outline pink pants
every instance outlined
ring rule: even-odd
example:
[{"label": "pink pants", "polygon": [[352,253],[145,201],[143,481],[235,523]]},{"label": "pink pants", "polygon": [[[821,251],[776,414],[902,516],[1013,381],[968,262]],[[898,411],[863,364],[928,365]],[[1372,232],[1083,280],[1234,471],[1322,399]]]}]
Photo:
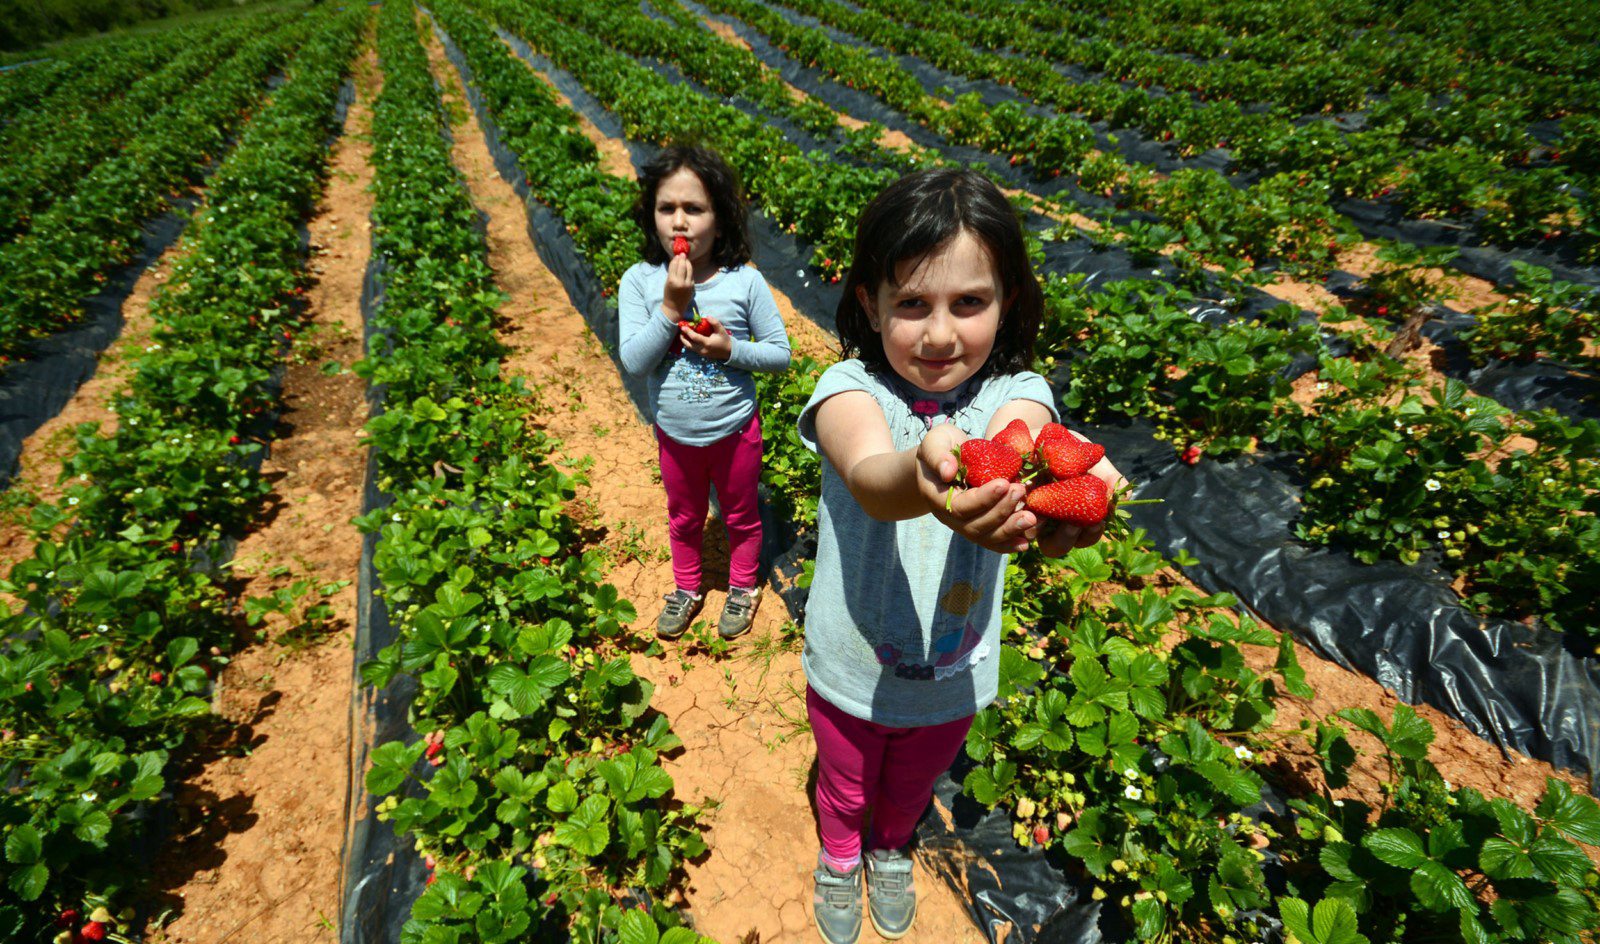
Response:
[{"label": "pink pants", "polygon": [[662,481],[667,494],[670,547],[676,588],[692,593],[700,593],[703,531],[709,507],[710,486],[715,484],[721,513],[728,532],[730,558],[729,587],[754,588],[757,584],[762,533],[757,490],[763,447],[758,414],[743,429],[706,446],[690,446],[677,442],[656,426]]},{"label": "pink pants", "polygon": [[871,810],[871,826],[866,849],[900,849],[910,841],[916,826],[931,800],[934,783],[956,758],[972,721],[972,716],[929,727],[897,728],[859,719],[831,704],[807,685],[807,708],[818,754],[818,774],[815,797],[824,856],[834,867],[849,867],[862,854],[862,831]]}]

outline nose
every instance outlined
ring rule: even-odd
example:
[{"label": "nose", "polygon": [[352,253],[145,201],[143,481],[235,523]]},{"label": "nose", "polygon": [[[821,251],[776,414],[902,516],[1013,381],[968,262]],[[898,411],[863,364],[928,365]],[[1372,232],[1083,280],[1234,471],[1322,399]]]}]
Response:
[{"label": "nose", "polygon": [[953,346],[956,336],[954,315],[947,306],[939,305],[933,308],[924,320],[924,345],[937,351]]},{"label": "nose", "polygon": [[686,229],[687,218],[685,212],[681,209],[673,211],[671,222],[675,231],[681,231]]}]

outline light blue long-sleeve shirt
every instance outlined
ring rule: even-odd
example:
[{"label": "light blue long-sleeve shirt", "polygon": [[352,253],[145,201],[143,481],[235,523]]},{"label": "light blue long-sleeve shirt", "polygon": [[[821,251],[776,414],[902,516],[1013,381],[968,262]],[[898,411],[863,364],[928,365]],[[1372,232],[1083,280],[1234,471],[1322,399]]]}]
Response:
[{"label": "light blue long-sleeve shirt", "polygon": [[757,269],[747,266],[722,270],[694,288],[694,302],[701,314],[719,320],[735,340],[727,361],[709,360],[685,349],[679,354],[672,353],[680,329],[661,312],[666,278],[666,266],[637,263],[624,274],[619,285],[619,357],[625,373],[648,376],[649,415],[673,441],[695,446],[708,445],[741,430],[758,409],[752,371],[778,372],[788,368],[790,349],[785,326],[770,289]]}]

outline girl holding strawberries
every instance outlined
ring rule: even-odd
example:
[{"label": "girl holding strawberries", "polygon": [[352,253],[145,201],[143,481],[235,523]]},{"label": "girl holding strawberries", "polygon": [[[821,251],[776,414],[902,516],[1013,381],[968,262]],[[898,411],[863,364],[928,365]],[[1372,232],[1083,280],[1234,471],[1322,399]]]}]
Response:
[{"label": "girl holding strawberries", "polygon": [[[823,373],[798,423],[802,439],[825,458],[819,509],[819,543],[805,621],[804,663],[809,717],[818,752],[816,804],[822,848],[815,877],[814,916],[828,944],[854,944],[861,930],[863,872],[871,921],[881,936],[895,939],[909,931],[917,909],[908,845],[939,775],[955,760],[975,713],[996,698],[1005,556],[1037,542],[1044,553],[1058,555],[1100,539],[1104,525],[1040,528],[1040,518],[1024,508],[1024,485],[1002,479],[951,491],[959,467],[953,453],[969,437],[992,437],[1020,418],[1033,436],[1056,417],[1051,388],[1030,369],[1044,302],[1014,209],[991,181],[972,171],[937,169],[915,172],[889,185],[863,212],[836,319],[846,358]],[[1104,459],[1088,471],[1111,486],[1121,478]]]}]

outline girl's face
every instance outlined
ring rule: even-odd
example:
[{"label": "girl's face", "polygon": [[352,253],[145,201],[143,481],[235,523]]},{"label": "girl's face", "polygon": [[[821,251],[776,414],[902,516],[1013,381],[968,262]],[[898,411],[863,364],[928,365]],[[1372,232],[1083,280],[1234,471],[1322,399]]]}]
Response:
[{"label": "girl's face", "polygon": [[689,241],[689,257],[697,272],[708,268],[714,244],[719,232],[711,198],[699,177],[687,168],[681,168],[661,180],[657,188],[654,212],[657,234],[663,247],[670,257],[674,236],[682,235]]},{"label": "girl's face", "polygon": [[928,255],[914,271],[915,260],[903,260],[896,264],[897,288],[884,279],[870,295],[864,285],[857,288],[857,298],[867,313],[870,326],[880,335],[887,361],[898,375],[924,392],[939,393],[951,391],[982,369],[992,351],[998,329],[1009,300],[1003,299],[1001,281],[986,245],[964,229]]}]

